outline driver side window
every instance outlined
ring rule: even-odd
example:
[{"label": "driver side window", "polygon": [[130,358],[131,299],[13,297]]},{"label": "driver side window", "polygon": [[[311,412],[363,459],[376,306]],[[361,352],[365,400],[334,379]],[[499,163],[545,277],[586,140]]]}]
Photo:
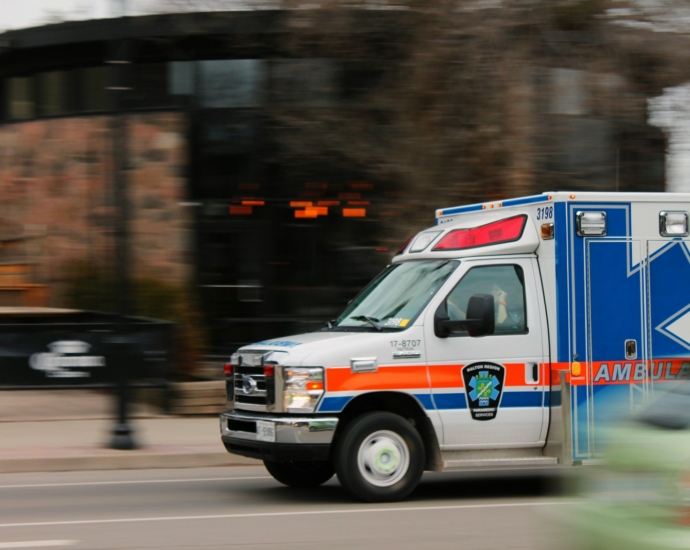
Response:
[{"label": "driver side window", "polygon": [[[528,332],[526,318],[524,283],[524,275],[521,267],[514,265],[489,266],[472,268],[467,273],[446,298],[447,312],[451,320],[464,320],[469,300],[472,295],[479,294],[490,294],[494,296],[495,329],[494,334],[523,334]],[[459,332],[460,337],[468,334],[465,332]]]}]

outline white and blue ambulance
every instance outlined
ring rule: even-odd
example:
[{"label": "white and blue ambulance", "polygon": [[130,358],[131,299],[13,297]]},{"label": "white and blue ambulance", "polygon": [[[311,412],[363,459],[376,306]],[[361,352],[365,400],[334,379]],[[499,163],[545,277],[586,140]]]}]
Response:
[{"label": "white and blue ambulance", "polygon": [[690,374],[690,245],[688,226],[690,194],[555,192],[536,196],[437,210],[436,225],[417,234],[395,255],[390,265],[352,300],[340,317],[318,332],[259,342],[240,348],[226,366],[228,410],[220,416],[222,440],[229,452],[261,459],[277,481],[293,486],[317,486],[337,474],[340,483],[355,496],[368,501],[399,500],[414,490],[424,470],[524,467],[554,464],[578,464],[598,457],[606,423],[637,410],[662,386]]}]

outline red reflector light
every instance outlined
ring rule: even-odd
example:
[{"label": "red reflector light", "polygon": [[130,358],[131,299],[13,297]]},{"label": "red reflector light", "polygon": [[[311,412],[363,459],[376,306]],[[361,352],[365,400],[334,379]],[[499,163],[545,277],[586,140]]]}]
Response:
[{"label": "red reflector light", "polygon": [[434,251],[441,250],[456,250],[472,248],[514,241],[518,240],[522,235],[527,219],[527,215],[521,215],[505,219],[474,228],[454,230],[445,235],[441,240],[433,249]]},{"label": "red reflector light", "polygon": [[233,367],[231,363],[225,363],[224,368],[224,372],[226,376],[231,376],[233,373]]},{"label": "red reflector light", "polygon": [[264,376],[269,377],[273,377],[275,372],[275,368],[274,365],[265,365],[264,368]]}]

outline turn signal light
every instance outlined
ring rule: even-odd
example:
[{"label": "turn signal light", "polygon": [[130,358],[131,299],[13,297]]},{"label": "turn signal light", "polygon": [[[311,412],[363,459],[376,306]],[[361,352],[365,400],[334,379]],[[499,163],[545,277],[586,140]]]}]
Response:
[{"label": "turn signal light", "polygon": [[307,391],[322,390],[324,389],[324,385],[322,381],[310,381],[312,382],[307,382],[306,387]]},{"label": "turn signal light", "polygon": [[541,237],[543,240],[547,240],[555,238],[554,237],[554,226],[553,222],[548,224],[542,224],[541,227]]}]

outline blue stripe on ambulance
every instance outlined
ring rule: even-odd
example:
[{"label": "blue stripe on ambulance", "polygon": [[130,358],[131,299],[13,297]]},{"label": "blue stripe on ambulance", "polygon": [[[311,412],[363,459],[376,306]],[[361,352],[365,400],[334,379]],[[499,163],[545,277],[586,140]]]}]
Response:
[{"label": "blue stripe on ambulance", "polygon": [[[505,207],[516,206],[530,204],[545,202],[550,200],[548,195],[538,195],[534,196],[506,200],[501,202],[502,206]],[[486,206],[482,203],[478,204],[475,204],[441,210],[438,215],[443,216],[464,213],[484,210]]]},{"label": "blue stripe on ambulance", "polygon": [[[458,410],[467,409],[466,396],[464,392],[440,393],[435,393],[432,400],[431,394],[422,394],[418,393],[412,394],[420,403],[425,410]],[[503,393],[499,408],[517,408],[542,407],[545,399],[548,400],[548,392],[534,391],[507,391]],[[341,412],[354,396],[326,396],[319,406],[318,412]]]}]

